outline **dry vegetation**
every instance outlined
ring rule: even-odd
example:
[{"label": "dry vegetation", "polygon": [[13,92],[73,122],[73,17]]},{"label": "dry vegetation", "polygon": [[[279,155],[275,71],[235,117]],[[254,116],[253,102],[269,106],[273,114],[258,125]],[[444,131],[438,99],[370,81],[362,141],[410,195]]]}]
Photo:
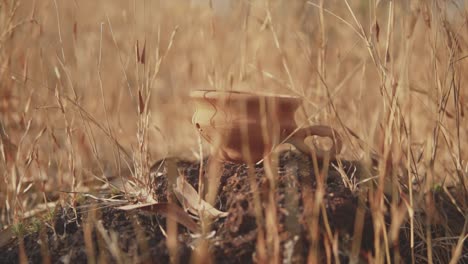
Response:
[{"label": "dry vegetation", "polygon": [[[193,110],[187,98],[189,92],[196,89],[231,89],[249,91],[265,91],[299,95],[304,98],[304,110],[297,114],[298,123],[310,122],[332,125],[343,134],[345,145],[342,159],[367,161],[370,153],[379,157],[379,171],[374,180],[379,188],[370,188],[369,195],[377,229],[384,213],[381,193],[397,195],[403,190],[405,206],[394,203],[389,208],[395,214],[393,228],[408,220],[413,235],[421,237],[429,250],[420,259],[438,261],[437,252],[432,252],[430,231],[425,231],[426,219],[413,217],[426,208],[429,215],[435,215],[433,194],[438,192],[451,197],[450,203],[467,216],[468,128],[466,117],[468,106],[468,6],[461,1],[352,1],[348,0],[306,1],[269,0],[234,1],[228,9],[216,5],[194,4],[187,0],[151,1],[104,0],[96,1],[18,0],[0,0],[0,228],[20,224],[24,218],[37,214],[38,208],[53,207],[57,201],[63,206],[79,203],[80,194],[89,192],[110,177],[131,177],[143,195],[148,192],[149,170],[152,163],[166,157],[196,158],[198,154],[198,135],[189,120]],[[448,231],[444,246],[454,264],[465,252],[467,221],[455,234]],[[383,242],[382,251],[377,250],[376,262],[384,262],[389,241],[383,230],[375,239]],[[444,223],[444,217],[433,217]]]}]

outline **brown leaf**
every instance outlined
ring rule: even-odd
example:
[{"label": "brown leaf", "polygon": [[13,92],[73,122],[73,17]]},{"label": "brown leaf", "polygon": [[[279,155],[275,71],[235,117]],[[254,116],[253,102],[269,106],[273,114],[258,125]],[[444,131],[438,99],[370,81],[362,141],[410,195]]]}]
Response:
[{"label": "brown leaf", "polygon": [[146,56],[146,40],[145,40],[142,51],[140,52],[139,43],[137,39],[136,46],[136,50],[137,62],[143,64],[145,64],[146,60],[145,58]]},{"label": "brown leaf", "polygon": [[138,91],[139,99],[139,113],[141,114],[143,113],[145,108],[145,104],[142,96],[141,91]]},{"label": "brown leaf", "polygon": [[137,62],[140,62],[140,55],[139,48],[139,44],[138,40],[137,40],[135,48],[136,50]]},{"label": "brown leaf", "polygon": [[180,224],[184,226],[194,233],[200,233],[200,228],[198,224],[192,220],[188,213],[175,204],[151,202],[153,203],[137,204],[132,204],[118,207],[116,208],[120,210],[129,211],[139,209],[158,214],[163,215],[171,219],[176,221]]},{"label": "brown leaf", "polygon": [[75,21],[73,25],[73,35],[76,42],[77,39],[78,30],[77,26],[77,22]]},{"label": "brown leaf", "polygon": [[14,232],[13,231],[11,226],[1,230],[0,231],[0,248],[2,248],[14,240],[15,236]]},{"label": "brown leaf", "polygon": [[3,130],[2,124],[0,122],[0,157],[3,157],[7,163],[14,162],[16,159],[16,157],[18,149],[17,145],[13,143]]},{"label": "brown leaf", "polygon": [[202,214],[208,217],[221,218],[226,217],[229,213],[220,211],[215,208],[210,204],[202,199],[201,198],[196,191],[185,179],[182,175],[177,178],[177,182],[175,188],[173,189],[176,196],[179,201],[182,205],[187,207],[189,211],[199,216]]},{"label": "brown leaf", "polygon": [[375,22],[374,28],[376,36],[376,41],[379,42],[380,30],[380,29],[377,19]]},{"label": "brown leaf", "polygon": [[460,108],[460,113],[461,117],[464,117],[465,116],[464,111],[464,97],[462,96],[460,96],[459,106]]},{"label": "brown leaf", "polygon": [[142,54],[141,52],[140,57],[139,63],[140,62],[141,64],[145,64],[146,58],[145,60],[146,54],[146,39],[143,46]]}]

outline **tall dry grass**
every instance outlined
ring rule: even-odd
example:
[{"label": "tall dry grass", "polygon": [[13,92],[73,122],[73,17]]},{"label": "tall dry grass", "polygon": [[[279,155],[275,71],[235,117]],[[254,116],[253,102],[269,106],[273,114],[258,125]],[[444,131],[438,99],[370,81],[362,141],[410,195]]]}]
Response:
[{"label": "tall dry grass", "polygon": [[[91,181],[105,181],[106,176],[126,176],[133,173],[133,179],[142,186],[149,181],[148,170],[153,161],[169,156],[192,157],[198,154],[197,134],[190,122],[192,111],[187,95],[193,89],[229,89],[273,92],[300,95],[305,99],[304,108],[297,116],[299,123],[320,123],[332,125],[341,131],[346,143],[343,159],[361,159],[371,153],[378,154],[380,173],[376,176],[377,187],[371,195],[376,229],[383,229],[382,193],[398,193],[394,188],[386,189],[388,179],[397,180],[409,187],[408,208],[392,207],[416,229],[412,216],[418,204],[432,204],[427,192],[455,185],[461,196],[452,202],[460,208],[467,208],[468,128],[466,124],[468,68],[468,8],[463,1],[354,1],[340,0],[318,1],[232,1],[228,9],[183,0],[163,1],[65,1],[5,0],[0,2],[0,98],[1,152],[0,219],[3,226],[16,223],[39,204],[59,199],[63,202],[74,202],[75,197],[58,191],[87,192]],[[384,232],[376,232],[376,242],[389,241]],[[376,261],[383,261],[388,255],[377,250]]]}]

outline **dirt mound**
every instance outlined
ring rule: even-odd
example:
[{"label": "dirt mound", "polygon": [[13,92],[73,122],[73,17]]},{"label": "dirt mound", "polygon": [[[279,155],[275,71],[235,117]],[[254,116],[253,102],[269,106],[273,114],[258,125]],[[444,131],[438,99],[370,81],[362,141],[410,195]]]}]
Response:
[{"label": "dirt mound", "polygon": [[[0,263],[10,263],[19,261],[20,245],[24,247],[29,262],[40,263],[44,261],[81,263],[101,260],[140,262],[152,262],[167,263],[171,260],[164,233],[166,221],[163,216],[137,210],[131,211],[122,211],[108,206],[104,203],[89,201],[75,208],[56,208],[52,226],[42,225],[38,231],[25,235],[22,240],[16,240],[0,250]],[[258,232],[253,193],[246,165],[225,164],[216,205],[219,210],[229,212],[228,216],[213,223],[214,236],[210,238],[211,244],[210,250],[216,263],[238,263],[251,262],[256,259],[256,246]],[[278,229],[282,258],[293,263],[306,262],[312,242],[308,225],[311,212],[308,200],[312,205],[317,186],[316,176],[310,159],[297,153],[287,151],[280,156],[276,193]],[[367,201],[363,200],[359,190],[352,191],[345,186],[342,175],[331,165],[326,180],[326,191],[323,197],[319,228],[320,237],[319,246],[321,252],[326,252],[327,235],[329,230],[334,234],[339,254],[338,259],[345,263],[349,261],[357,211],[362,212],[363,230],[359,253],[359,258],[366,261],[375,248],[373,244],[374,239],[373,222]],[[192,247],[197,241],[183,226],[179,225],[178,247],[178,256],[181,263],[189,262],[192,254]],[[397,255],[404,262],[410,261],[408,226],[404,225],[400,229],[399,241],[394,244],[391,254],[392,259]],[[199,164],[185,161],[180,161],[178,166],[190,184],[198,189]],[[256,165],[255,169],[257,189],[262,200],[268,196],[268,184],[263,165]],[[158,201],[163,202],[167,201],[168,185],[167,179],[164,175],[156,178],[155,185]],[[363,168],[356,162],[343,162],[342,167],[349,175],[359,175]],[[86,229],[88,221],[100,221],[97,225],[103,228]],[[386,221],[390,224],[390,216],[386,215]],[[325,262],[327,257],[325,253],[321,256]]]}]

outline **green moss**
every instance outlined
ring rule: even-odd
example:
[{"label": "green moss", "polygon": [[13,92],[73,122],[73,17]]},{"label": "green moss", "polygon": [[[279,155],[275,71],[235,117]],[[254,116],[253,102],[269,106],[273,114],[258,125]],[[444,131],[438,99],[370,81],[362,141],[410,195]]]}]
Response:
[{"label": "green moss", "polygon": [[54,218],[55,212],[55,208],[51,208],[51,209],[47,211],[47,212],[44,216],[44,221],[49,222],[53,220]]},{"label": "green moss", "polygon": [[35,217],[34,217],[31,222],[29,226],[28,224],[27,231],[29,233],[34,233],[39,232],[43,224],[43,220],[39,218]]},{"label": "green moss", "polygon": [[27,230],[24,224],[25,223],[20,222],[20,223],[15,224],[12,226],[12,230],[15,236],[20,237],[25,235]]},{"label": "green moss", "polygon": [[118,195],[122,193],[122,191],[117,188],[113,187],[111,187],[111,195],[116,196],[114,195]]},{"label": "green moss", "polygon": [[443,186],[440,184],[436,184],[433,188],[434,193],[439,193],[443,192]]},{"label": "green moss", "polygon": [[76,198],[77,205],[78,204],[84,204],[86,200],[86,196],[82,194],[77,194],[75,198]]}]

